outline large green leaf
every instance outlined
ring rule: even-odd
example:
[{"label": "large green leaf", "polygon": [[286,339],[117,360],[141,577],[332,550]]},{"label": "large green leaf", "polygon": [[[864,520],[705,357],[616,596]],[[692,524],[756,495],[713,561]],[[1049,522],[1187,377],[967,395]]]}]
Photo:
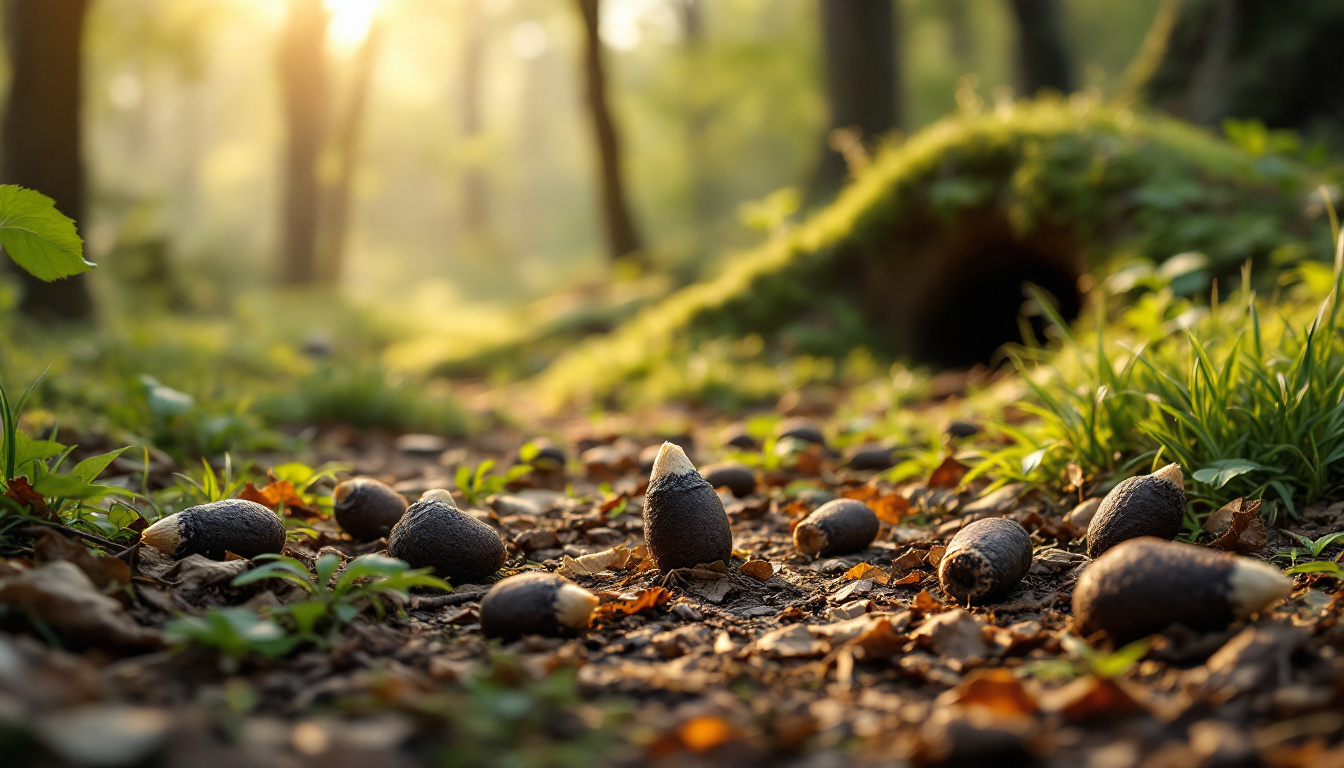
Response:
[{"label": "large green leaf", "polygon": [[1214,489],[1219,489],[1239,475],[1258,470],[1274,468],[1264,466],[1255,462],[1242,459],[1229,459],[1212,462],[1193,474],[1193,479],[1198,482],[1210,485]]},{"label": "large green leaf", "polygon": [[52,199],[38,192],[13,185],[0,185],[0,245],[20,267],[37,278],[48,282],[78,274],[96,265],[83,259],[83,246],[74,221],[57,210]]}]

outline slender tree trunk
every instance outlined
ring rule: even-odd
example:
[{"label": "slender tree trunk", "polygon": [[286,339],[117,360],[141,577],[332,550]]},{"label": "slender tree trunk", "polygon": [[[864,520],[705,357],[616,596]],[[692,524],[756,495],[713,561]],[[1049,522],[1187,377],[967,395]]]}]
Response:
[{"label": "slender tree trunk", "polygon": [[[6,22],[12,80],[4,117],[0,165],[3,181],[34,189],[54,199],[58,209],[75,220],[81,229],[87,229],[81,135],[82,64],[81,43],[88,0],[8,0]],[[86,320],[93,315],[87,279],[80,275],[49,284],[18,270],[24,293],[20,310],[34,318]]]},{"label": "slender tree trunk", "polygon": [[949,27],[950,47],[960,75],[972,72],[975,68],[973,54],[975,47],[973,30],[968,0],[945,0],[941,3]]},{"label": "slender tree trunk", "polygon": [[688,78],[689,92],[685,94],[686,114],[686,142],[689,196],[695,224],[696,249],[704,253],[708,248],[710,231],[712,224],[712,193],[705,154],[705,134],[709,127],[711,111],[702,93],[699,81],[705,74],[704,61],[704,6],[701,0],[680,0],[677,5],[681,13],[685,54],[689,61]]},{"label": "slender tree trunk", "polygon": [[1017,63],[1019,93],[1025,96],[1033,96],[1046,89],[1067,93],[1073,90],[1070,57],[1064,37],[1062,11],[1059,0],[1009,0],[1018,30]]},{"label": "slender tree trunk", "polygon": [[902,124],[900,70],[897,43],[898,14],[894,0],[820,0],[826,91],[830,110],[829,127],[820,165],[813,179],[808,196],[811,203],[829,199],[841,186],[848,172],[844,156],[832,148],[831,135],[838,130],[851,129],[857,131],[860,139],[866,140],[899,128]]},{"label": "slender tree trunk", "polygon": [[317,162],[326,138],[327,80],[325,42],[328,19],[322,0],[290,0],[288,21],[283,34],[280,59],[284,117],[288,131],[285,162],[285,185],[283,215],[283,259],[282,282],[291,285],[310,285],[318,280],[317,245],[322,198],[320,181],[317,175]]},{"label": "slender tree trunk", "polygon": [[463,8],[463,37],[460,110],[462,135],[465,145],[470,148],[463,175],[463,198],[462,221],[464,234],[471,238],[482,234],[488,227],[488,191],[485,177],[482,171],[479,153],[474,150],[483,133],[482,100],[482,86],[484,70],[485,39],[483,24],[481,0],[467,0]]},{"label": "slender tree trunk", "polygon": [[338,285],[344,272],[348,239],[353,180],[360,161],[360,151],[366,118],[369,91],[381,47],[382,26],[375,19],[357,53],[352,66],[350,92],[343,112],[333,134],[334,150],[337,156],[338,172],[327,197],[328,203],[321,222],[323,235],[321,282],[329,287]]},{"label": "slender tree trunk", "polygon": [[1337,0],[1296,0],[1288,5],[1278,0],[1185,0],[1180,6],[1162,59],[1143,90],[1155,106],[1192,121],[1214,126],[1227,117],[1262,120],[1268,127],[1291,129],[1306,132],[1308,141],[1322,139],[1337,147],[1344,143],[1344,79],[1338,75],[1344,68],[1344,5]]},{"label": "slender tree trunk", "polygon": [[584,25],[585,37],[584,74],[587,107],[592,121],[599,161],[599,179],[603,219],[609,255],[612,260],[630,257],[642,260],[642,244],[631,215],[624,186],[619,142],[616,129],[607,101],[606,82],[599,31],[599,0],[577,0]]}]

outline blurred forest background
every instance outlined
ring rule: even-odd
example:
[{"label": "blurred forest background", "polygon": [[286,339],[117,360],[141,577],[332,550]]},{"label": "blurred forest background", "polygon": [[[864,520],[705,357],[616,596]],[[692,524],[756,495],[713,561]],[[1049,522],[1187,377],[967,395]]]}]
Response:
[{"label": "blurred forest background", "polygon": [[[252,286],[314,279],[289,268],[285,224],[288,175],[286,141],[306,143],[320,196],[349,195],[348,212],[322,211],[325,218],[347,217],[344,244],[326,243],[320,279],[356,299],[432,308],[541,298],[608,272],[593,141],[584,96],[585,34],[577,3],[552,0],[331,0],[319,5],[313,0],[59,0],[10,4],[49,7],[39,29],[14,29],[24,16],[10,13],[11,33],[36,45],[84,13],[82,129],[88,213],[79,218],[92,260],[107,266],[93,280],[135,287],[162,280],[174,308],[219,311]],[[728,249],[753,244],[760,236],[742,224],[739,207],[783,187],[806,188],[824,152],[828,121],[821,11],[815,0],[602,0],[598,10],[610,108],[619,137],[630,211],[649,263],[684,277],[711,270]],[[989,96],[1014,92],[1017,34],[1010,2],[908,0],[884,7],[894,37],[891,128],[911,132],[954,110],[959,86]],[[1071,55],[1062,85],[1114,93],[1154,18],[1158,1],[1058,3]]]},{"label": "blurred forest background", "polygon": [[[1244,143],[1288,141],[1296,158],[1328,163],[1338,142],[1340,48],[1329,43],[1344,27],[1344,15],[1328,0],[1303,0],[1287,15],[1268,2],[1192,0],[243,0],[7,0],[4,144],[0,180],[37,188],[77,221],[97,271],[43,286],[8,271],[0,277],[2,316],[97,320],[104,327],[146,317],[249,317],[254,327],[294,326],[293,341],[324,347],[351,326],[298,319],[313,305],[353,307],[384,336],[372,347],[391,368],[426,371],[446,357],[509,338],[516,328],[603,306],[614,313],[578,322],[597,331],[676,286],[713,277],[795,214],[824,205],[876,147],[894,144],[945,116],[1050,93],[1125,106],[1142,103],[1221,133],[1228,117]],[[11,368],[40,370],[44,361],[10,352]]]}]

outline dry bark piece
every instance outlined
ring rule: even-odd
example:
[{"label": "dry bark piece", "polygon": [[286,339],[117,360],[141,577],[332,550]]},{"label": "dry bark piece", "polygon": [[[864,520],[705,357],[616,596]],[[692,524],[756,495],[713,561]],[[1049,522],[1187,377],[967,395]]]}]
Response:
[{"label": "dry bark piece", "polygon": [[333,492],[333,505],[334,517],[341,528],[357,541],[368,542],[387,536],[405,512],[408,506],[405,497],[388,486],[372,478],[354,478],[338,484]]},{"label": "dry bark piece", "polygon": [[839,499],[825,503],[802,521],[794,530],[794,543],[798,550],[806,554],[818,554],[824,556],[842,555],[860,551],[868,547],[876,537],[880,526],[877,516],[868,505],[854,499]]},{"label": "dry bark piece", "polygon": [[512,641],[526,634],[561,636],[577,632],[588,625],[590,618],[600,601],[598,597],[567,580],[549,573],[531,572],[509,577],[494,585],[482,600],[480,607],[480,623],[484,636]]},{"label": "dry bark piece", "polygon": [[495,531],[484,523],[458,509],[447,490],[435,489],[426,492],[419,501],[411,505],[388,537],[388,555],[405,561],[414,568],[429,567],[439,576],[458,584],[478,582],[492,575],[502,567],[507,557],[503,542]]},{"label": "dry bark piece", "polygon": [[1086,633],[1101,630],[1122,643],[1153,634],[1178,623],[1196,631],[1216,631],[1258,612],[1290,593],[1292,581],[1276,568],[1258,560],[1216,552],[1193,545],[1144,537],[1123,542],[1085,568],[1075,587],[1072,604],[1075,618]]},{"label": "dry bark piece", "polygon": [[962,603],[984,603],[1000,599],[1008,594],[1028,572],[1032,563],[1032,546],[1030,536],[1020,524],[1013,520],[1001,518],[987,518],[970,523],[954,536],[940,562],[939,573],[940,583],[947,594]]},{"label": "dry bark piece", "polygon": [[644,505],[644,533],[650,555],[658,568],[664,572],[679,568],[692,568],[703,563],[730,562],[732,547],[731,527],[721,501],[711,485],[698,473],[681,448],[671,442],[663,444],[651,474]]},{"label": "dry bark piece", "polygon": [[727,487],[735,497],[740,498],[746,497],[755,491],[757,482],[754,472],[750,468],[740,464],[716,464],[704,468],[702,475],[713,488]]},{"label": "dry bark piece", "polygon": [[1089,525],[1087,533],[1087,554],[1094,558],[1123,541],[1147,535],[1171,541],[1181,531],[1185,511],[1184,480],[1179,464],[1170,464],[1151,474],[1129,478],[1116,485],[1104,498]]},{"label": "dry bark piece", "polygon": [[141,542],[177,558],[197,553],[214,560],[224,560],[228,552],[249,559],[265,553],[282,553],[285,543],[285,528],[278,515],[263,505],[242,499],[226,499],[189,508],[160,519],[142,533]]}]

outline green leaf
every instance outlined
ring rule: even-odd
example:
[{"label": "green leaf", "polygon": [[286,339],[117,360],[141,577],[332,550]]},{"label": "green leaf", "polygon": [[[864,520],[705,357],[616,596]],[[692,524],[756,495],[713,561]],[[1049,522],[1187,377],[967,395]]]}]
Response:
[{"label": "green leaf", "polygon": [[1030,475],[1040,466],[1049,448],[1041,448],[1029,454],[1022,459],[1021,464],[1022,472],[1024,476]]},{"label": "green leaf", "polygon": [[74,221],[57,210],[52,199],[38,192],[13,185],[0,185],[0,243],[16,264],[38,279],[49,282],[81,273],[96,265],[83,259],[83,246]]},{"label": "green leaf", "polygon": [[1344,568],[1339,564],[1332,561],[1319,561],[1315,562],[1300,564],[1286,570],[1285,573],[1290,575],[1297,574],[1322,573],[1329,575],[1340,580],[1344,580]]},{"label": "green leaf", "polygon": [[91,484],[81,478],[71,474],[49,474],[34,482],[33,489],[44,496],[55,498],[86,499],[107,494],[110,489],[105,486],[100,486]]},{"label": "green leaf", "polygon": [[288,604],[285,608],[294,620],[295,625],[300,634],[311,635],[317,622],[323,618],[328,613],[328,604],[320,600],[308,600]]},{"label": "green leaf", "polygon": [[1245,473],[1268,468],[1257,463],[1243,459],[1229,459],[1210,463],[1192,474],[1192,478],[1198,482],[1209,485],[1215,490],[1221,488],[1234,478]]},{"label": "green leaf", "polygon": [[34,440],[21,431],[15,431],[15,457],[16,465],[22,465],[32,460],[44,461],[58,455],[65,449],[64,445],[52,440]]},{"label": "green leaf", "polygon": [[116,450],[86,459],[80,462],[71,470],[70,474],[91,483],[127,448],[121,448]]}]

